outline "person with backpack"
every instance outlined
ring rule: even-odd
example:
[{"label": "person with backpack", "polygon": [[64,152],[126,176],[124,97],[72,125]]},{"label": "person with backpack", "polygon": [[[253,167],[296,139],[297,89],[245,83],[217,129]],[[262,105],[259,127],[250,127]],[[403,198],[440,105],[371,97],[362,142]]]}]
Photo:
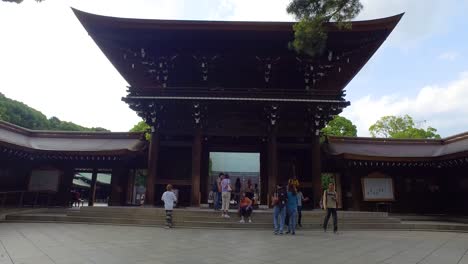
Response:
[{"label": "person with backpack", "polygon": [[324,232],[326,232],[328,223],[331,214],[333,217],[333,224],[334,230],[333,228],[334,233],[337,233],[338,226],[337,225],[337,210],[338,206],[337,201],[338,201],[334,183],[330,183],[327,190],[324,191],[322,200],[323,208],[326,212],[326,216],[324,220],[323,226]]},{"label": "person with backpack", "polygon": [[273,214],[274,218],[273,220],[274,226],[274,234],[277,235],[282,235],[283,231],[286,214],[287,195],[286,191],[281,184],[278,184],[276,190],[272,195]]}]

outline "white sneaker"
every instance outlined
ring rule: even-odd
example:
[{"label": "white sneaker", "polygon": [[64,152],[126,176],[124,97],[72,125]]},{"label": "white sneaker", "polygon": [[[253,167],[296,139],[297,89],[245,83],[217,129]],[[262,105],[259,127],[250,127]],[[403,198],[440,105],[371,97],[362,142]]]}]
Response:
[{"label": "white sneaker", "polygon": [[225,215],[224,217],[226,218],[230,218],[230,216],[226,214]]},{"label": "white sneaker", "polygon": [[221,217],[224,218],[225,218],[225,214],[222,214]]},{"label": "white sneaker", "polygon": [[242,223],[245,223],[244,219],[242,219],[238,222]]},{"label": "white sneaker", "polygon": [[252,220],[249,218],[248,222],[251,223],[252,223]]}]

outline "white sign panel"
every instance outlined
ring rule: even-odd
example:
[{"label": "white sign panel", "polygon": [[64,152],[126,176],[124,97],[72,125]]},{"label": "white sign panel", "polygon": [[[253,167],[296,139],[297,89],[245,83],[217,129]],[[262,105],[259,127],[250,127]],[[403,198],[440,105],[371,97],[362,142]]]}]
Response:
[{"label": "white sign panel", "polygon": [[58,190],[60,177],[61,175],[61,171],[57,170],[33,170],[31,173],[29,184],[29,190],[32,191],[53,191],[57,192]]},{"label": "white sign panel", "polygon": [[392,178],[376,178],[368,177],[363,179],[363,192],[365,201],[394,201],[394,195],[393,182]]}]

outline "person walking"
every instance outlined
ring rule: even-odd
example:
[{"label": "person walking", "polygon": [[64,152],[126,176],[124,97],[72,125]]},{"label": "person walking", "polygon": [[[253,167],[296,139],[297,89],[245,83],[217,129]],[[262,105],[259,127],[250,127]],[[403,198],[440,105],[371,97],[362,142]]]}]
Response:
[{"label": "person walking", "polygon": [[225,173],[224,178],[221,182],[221,187],[222,207],[222,217],[226,218],[230,218],[230,216],[228,214],[229,207],[230,205],[231,193],[232,189],[229,177],[229,175]]},{"label": "person walking", "polygon": [[251,216],[253,209],[252,205],[253,201],[247,197],[245,192],[243,192],[241,196],[240,202],[239,205],[239,213],[241,217],[240,223],[245,223],[245,218],[248,218],[248,222],[251,223],[252,223]]},{"label": "person walking", "polygon": [[297,191],[295,187],[291,182],[288,186],[287,197],[287,213],[289,218],[288,225],[288,229],[287,233],[292,233],[290,234],[295,235],[297,213],[298,204]]},{"label": "person walking", "polygon": [[336,233],[338,229],[337,216],[337,210],[338,206],[337,201],[338,201],[334,183],[330,183],[328,187],[328,190],[325,190],[323,196],[323,207],[325,211],[326,209],[326,216],[324,220],[323,228],[325,233],[327,231],[327,227],[330,216],[331,214],[333,217],[333,228],[334,233]]},{"label": "person walking", "polygon": [[281,236],[283,233],[284,224],[286,212],[287,197],[287,193],[286,191],[281,184],[279,184],[276,189],[276,190],[272,195],[273,214],[274,220],[273,218],[274,228],[274,234],[276,235],[280,234]]},{"label": "person walking", "polygon": [[173,191],[173,188],[171,184],[166,185],[166,190],[162,195],[161,199],[164,203],[165,210],[166,214],[166,228],[172,228],[173,226],[172,216],[174,204],[177,202],[177,198]]}]

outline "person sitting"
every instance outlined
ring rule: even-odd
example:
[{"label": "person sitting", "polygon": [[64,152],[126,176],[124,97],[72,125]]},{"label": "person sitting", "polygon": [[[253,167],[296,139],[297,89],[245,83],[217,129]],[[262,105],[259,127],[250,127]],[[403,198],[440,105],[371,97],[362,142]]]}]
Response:
[{"label": "person sitting", "polygon": [[72,196],[72,207],[76,205],[78,207],[80,207],[80,203],[82,206],[84,203],[85,202],[81,199],[81,195],[79,191],[74,190],[71,192]]},{"label": "person sitting", "polygon": [[248,222],[251,223],[252,223],[251,216],[253,209],[252,204],[252,200],[247,197],[245,192],[243,192],[242,195],[240,202],[239,208],[239,212],[241,217],[240,223],[245,223],[244,217],[248,218]]}]

